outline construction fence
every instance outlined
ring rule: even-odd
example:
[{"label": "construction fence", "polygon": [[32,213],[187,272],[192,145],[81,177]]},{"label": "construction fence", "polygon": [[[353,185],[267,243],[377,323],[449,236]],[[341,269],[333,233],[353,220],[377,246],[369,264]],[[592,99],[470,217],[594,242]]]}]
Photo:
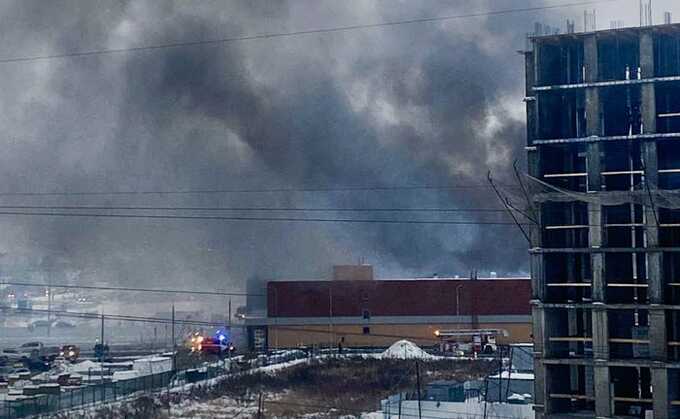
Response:
[{"label": "construction fence", "polygon": [[228,360],[216,365],[211,365],[193,369],[169,371],[132,378],[113,381],[108,381],[76,387],[55,387],[54,394],[39,394],[23,396],[21,398],[0,400],[0,419],[11,419],[24,418],[39,415],[46,415],[77,408],[85,408],[119,400],[136,393],[146,393],[162,391],[180,385],[198,382],[226,375],[232,373],[247,371],[254,368],[309,357],[303,351],[287,351],[287,353],[268,357],[260,357],[250,360],[237,362]]}]

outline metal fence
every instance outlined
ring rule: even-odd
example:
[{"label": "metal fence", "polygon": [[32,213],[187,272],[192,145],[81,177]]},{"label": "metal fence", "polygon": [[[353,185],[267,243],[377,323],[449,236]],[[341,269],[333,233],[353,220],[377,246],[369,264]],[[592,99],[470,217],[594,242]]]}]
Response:
[{"label": "metal fence", "polygon": [[221,376],[233,372],[240,372],[259,367],[307,357],[308,355],[301,351],[288,351],[287,353],[274,355],[269,358],[258,358],[247,361],[226,361],[222,363],[191,369],[169,371],[127,379],[114,381],[105,381],[80,387],[68,388],[61,388],[58,394],[38,394],[15,400],[0,400],[0,419],[12,419],[23,418],[35,415],[44,415],[75,408],[81,408],[107,402],[113,402],[137,392],[149,392],[161,390],[172,386],[196,382]]}]

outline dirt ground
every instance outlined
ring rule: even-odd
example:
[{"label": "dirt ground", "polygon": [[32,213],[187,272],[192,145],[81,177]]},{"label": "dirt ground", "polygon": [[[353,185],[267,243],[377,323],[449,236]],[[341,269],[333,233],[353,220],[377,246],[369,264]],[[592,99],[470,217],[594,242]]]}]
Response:
[{"label": "dirt ground", "polygon": [[[166,418],[233,418],[237,413],[239,418],[256,417],[260,397],[262,397],[262,418],[322,418],[359,417],[360,413],[378,410],[380,401],[389,395],[400,392],[415,392],[417,388],[416,362],[412,360],[344,358],[336,358],[311,361],[271,373],[259,372],[229,378],[212,387],[196,387],[186,394],[174,395],[168,410],[168,400],[162,395],[156,398],[146,397],[112,408],[99,410],[94,415],[80,416],[94,419],[141,418],[161,419]],[[482,377],[497,368],[494,362],[483,360],[438,360],[434,361],[418,361],[422,389],[429,382],[436,380],[464,380]]]}]

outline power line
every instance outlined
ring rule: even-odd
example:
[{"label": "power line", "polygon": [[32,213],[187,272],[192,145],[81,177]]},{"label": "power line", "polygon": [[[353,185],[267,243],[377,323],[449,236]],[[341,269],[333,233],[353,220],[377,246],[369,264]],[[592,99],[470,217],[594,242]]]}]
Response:
[{"label": "power line", "polygon": [[[102,315],[98,313],[76,312],[61,310],[48,309],[20,308],[12,309],[2,308],[0,311],[13,311],[16,313],[41,314],[54,314],[63,317],[86,319],[101,319]],[[104,314],[105,320],[114,320],[134,322],[169,324],[173,323],[173,319],[167,318],[110,314]],[[181,325],[181,324],[190,325],[212,327],[224,327],[224,322],[211,322],[198,320],[180,319],[175,319],[173,324]]]},{"label": "power line", "polygon": [[515,225],[515,223],[490,221],[454,221],[432,220],[363,219],[337,218],[304,218],[282,217],[247,217],[225,216],[197,215],[169,215],[147,214],[114,214],[80,213],[38,212],[0,211],[0,215],[31,216],[72,217],[101,218],[153,219],[162,220],[203,220],[226,221],[258,221],[262,222],[329,223],[348,223],[371,224],[404,224],[427,225],[494,225],[498,226],[505,225]]},{"label": "power line", "polygon": [[263,297],[264,294],[241,293],[233,292],[211,291],[182,290],[170,289],[155,289],[147,288],[125,287],[101,286],[80,285],[70,284],[39,284],[27,282],[0,281],[0,285],[11,285],[16,286],[61,288],[72,289],[86,289],[93,290],[116,291],[144,292],[159,293],[173,293],[182,294],[205,295],[236,296],[252,296]]},{"label": "power line", "polygon": [[316,207],[202,207],[189,206],[185,207],[153,206],[102,206],[80,205],[57,206],[51,205],[0,205],[0,209],[39,209],[62,210],[141,210],[178,211],[279,211],[302,212],[442,212],[446,213],[451,212],[478,212],[505,213],[506,209],[482,208],[448,208],[434,207],[410,208],[406,207],[394,208],[348,208]]},{"label": "power line", "polygon": [[482,12],[443,16],[429,17],[373,23],[311,29],[287,32],[268,33],[216,39],[179,42],[124,48],[91,50],[87,51],[76,51],[57,54],[16,57],[0,59],[0,63],[7,63],[26,62],[67,58],[119,54],[133,52],[167,49],[185,47],[215,45],[255,40],[260,40],[318,34],[347,32],[357,30],[413,24],[436,22],[469,18],[521,13],[582,6],[619,1],[620,0],[592,0],[552,5],[498,10]]},{"label": "power line", "polygon": [[[0,196],[99,196],[132,195],[175,195],[208,194],[253,193],[295,193],[318,192],[366,192],[399,191],[438,190],[483,189],[488,189],[490,185],[484,184],[460,184],[458,185],[424,185],[390,186],[381,186],[337,187],[333,188],[323,187],[312,187],[290,188],[285,187],[275,188],[245,188],[223,189],[196,189],[174,190],[154,190],[132,191],[64,191],[60,192],[56,191],[22,192],[0,192]],[[501,185],[506,188],[519,188],[515,185]]]}]

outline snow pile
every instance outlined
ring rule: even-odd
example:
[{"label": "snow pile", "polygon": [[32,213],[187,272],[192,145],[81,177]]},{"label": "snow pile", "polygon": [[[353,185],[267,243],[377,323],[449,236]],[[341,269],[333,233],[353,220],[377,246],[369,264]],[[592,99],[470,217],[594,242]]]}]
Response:
[{"label": "snow pile", "polygon": [[96,372],[99,373],[102,368],[100,363],[94,362],[89,360],[85,360],[75,364],[62,364],[62,372],[67,373],[77,373],[83,375]]},{"label": "snow pile", "polygon": [[133,361],[133,370],[137,371],[141,375],[147,375],[156,374],[172,370],[172,358],[164,357],[152,356],[150,357],[140,358]]},{"label": "snow pile", "polygon": [[400,340],[391,345],[390,347],[381,354],[381,358],[410,359],[435,359],[436,357],[426,352],[415,344],[407,340]]}]

